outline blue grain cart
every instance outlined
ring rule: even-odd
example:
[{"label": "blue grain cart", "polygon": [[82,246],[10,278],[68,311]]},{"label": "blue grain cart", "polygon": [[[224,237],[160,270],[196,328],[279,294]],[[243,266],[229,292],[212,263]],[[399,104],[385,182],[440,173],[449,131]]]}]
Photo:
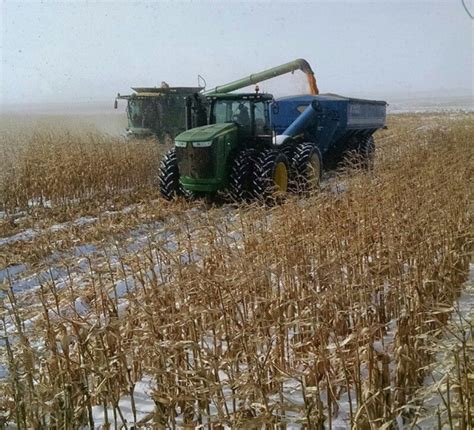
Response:
[{"label": "blue grain cart", "polygon": [[332,94],[322,94],[285,97],[277,100],[273,103],[271,111],[271,121],[276,135],[275,144],[283,148],[288,145],[293,146],[294,140],[311,143],[315,146],[319,156],[321,167],[328,168],[334,167],[350,151],[357,151],[366,164],[370,163],[374,153],[373,132],[385,126],[386,116],[386,102],[351,98]]}]

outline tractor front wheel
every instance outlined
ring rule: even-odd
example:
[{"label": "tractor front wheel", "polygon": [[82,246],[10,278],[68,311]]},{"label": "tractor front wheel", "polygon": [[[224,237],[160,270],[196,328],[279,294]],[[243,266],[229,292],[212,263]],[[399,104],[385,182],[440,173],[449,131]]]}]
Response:
[{"label": "tractor front wheel", "polygon": [[257,158],[253,172],[253,187],[255,196],[260,199],[267,201],[278,199],[284,196],[288,190],[289,170],[289,165],[288,160],[285,154],[276,150],[270,149],[261,152]]},{"label": "tractor front wheel", "polygon": [[172,200],[176,196],[180,196],[184,194],[182,187],[179,181],[179,176],[180,178],[178,167],[175,149],[171,149],[166,153],[161,162],[160,169],[159,177],[160,187],[160,192],[163,198],[167,200]]},{"label": "tractor front wheel", "polygon": [[252,195],[252,174],[255,163],[256,150],[252,149],[247,149],[242,151],[237,155],[232,164],[230,176],[229,187],[230,195],[233,200],[238,202],[248,200]]}]

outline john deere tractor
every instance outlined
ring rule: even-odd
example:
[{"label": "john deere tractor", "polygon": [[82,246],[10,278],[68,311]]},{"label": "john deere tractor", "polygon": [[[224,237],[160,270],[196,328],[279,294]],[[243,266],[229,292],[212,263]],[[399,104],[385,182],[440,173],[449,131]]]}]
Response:
[{"label": "john deere tractor", "polygon": [[289,161],[284,152],[274,150],[269,108],[273,100],[272,95],[257,92],[236,94],[232,91],[284,74],[300,70],[306,74],[311,92],[317,95],[318,91],[312,69],[305,60],[299,59],[212,89],[206,92],[186,98],[186,125],[188,130],[176,136],[174,148],[168,152],[162,161],[160,172],[160,183],[162,196],[169,200],[178,195],[214,195],[217,191],[228,190],[233,198],[240,200],[248,198],[253,195],[264,195],[270,193],[270,188],[274,191],[275,187],[285,193],[288,187],[288,177]]},{"label": "john deere tractor", "polygon": [[[199,127],[185,131],[176,137],[175,147],[167,153],[162,162],[160,174],[162,196],[169,200],[177,195],[202,194],[212,195],[221,190],[228,190],[230,195],[237,200],[245,200],[253,196],[266,197],[275,192],[286,192],[288,188],[290,160],[285,152],[274,147],[269,111],[273,98],[270,94],[246,93],[244,94],[215,94],[207,98],[210,109],[209,125]],[[319,160],[313,160],[314,169],[319,169]],[[319,179],[319,172],[314,172],[314,177]],[[318,156],[315,151],[313,158]]]}]

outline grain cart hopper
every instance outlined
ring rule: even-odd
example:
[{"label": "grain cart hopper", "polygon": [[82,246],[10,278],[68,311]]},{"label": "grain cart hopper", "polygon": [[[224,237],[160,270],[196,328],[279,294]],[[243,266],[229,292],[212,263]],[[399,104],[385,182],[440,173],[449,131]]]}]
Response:
[{"label": "grain cart hopper", "polygon": [[264,200],[290,190],[305,190],[318,187],[323,167],[331,166],[352,150],[357,150],[368,165],[374,152],[373,133],[385,125],[386,113],[386,102],[356,99],[331,94],[296,96],[274,100],[272,95],[258,93],[230,94],[214,92],[207,95],[207,101],[210,107],[209,124],[188,130],[175,137],[175,147],[163,159],[160,170],[161,193],[166,200],[180,194],[195,193],[212,194],[226,189],[235,200],[243,200],[253,196]]},{"label": "grain cart hopper", "polygon": [[167,135],[173,138],[177,134],[185,130],[185,121],[184,98],[190,95],[201,91],[204,87],[170,87],[164,82],[161,87],[143,88],[132,88],[135,92],[130,95],[117,95],[115,103],[115,108],[117,108],[117,100],[127,100],[127,107],[126,109],[128,121],[127,136],[136,138],[156,136],[160,138]]}]

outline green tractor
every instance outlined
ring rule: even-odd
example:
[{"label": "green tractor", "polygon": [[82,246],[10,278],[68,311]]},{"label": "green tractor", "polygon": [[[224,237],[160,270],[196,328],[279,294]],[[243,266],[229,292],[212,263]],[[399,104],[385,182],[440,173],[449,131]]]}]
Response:
[{"label": "green tractor", "polygon": [[[299,165],[298,177],[305,179],[304,187],[318,186],[321,168],[320,157],[314,146],[308,154],[306,146],[287,144],[276,147],[270,120],[270,107],[273,102],[273,95],[255,93],[236,93],[212,94],[207,97],[209,108],[209,124],[188,130],[178,135],[175,140],[175,147],[168,152],[162,161],[160,173],[161,196],[169,200],[176,196],[202,195],[213,196],[219,191],[226,190],[233,200],[242,201],[254,197],[266,199],[286,193],[294,183],[289,181],[297,175],[289,169]],[[305,163],[294,159],[302,150],[304,154]]]},{"label": "green tractor", "polygon": [[[204,195],[210,198],[219,192],[225,192],[238,202],[253,197],[265,198],[285,193],[294,182],[289,181],[296,176],[292,172],[290,177],[290,167],[294,167],[295,144],[275,145],[275,132],[271,123],[271,107],[274,101],[272,95],[259,93],[257,85],[255,93],[232,93],[232,91],[284,74],[300,70],[306,74],[312,95],[318,94],[315,78],[310,66],[305,60],[299,59],[215,88],[205,93],[186,98],[186,130],[175,137],[175,146],[163,158],[160,169],[160,187],[162,196],[169,201],[176,196],[195,196]],[[320,169],[320,163],[316,151],[311,151],[313,163],[316,170]],[[319,171],[315,174],[302,176],[309,178],[314,177],[319,182]]]},{"label": "green tractor", "polygon": [[[163,158],[160,169],[160,185],[162,197],[169,200],[179,195],[188,196],[204,195],[209,198],[222,191],[237,201],[255,198],[270,202],[290,191],[306,192],[319,187],[323,163],[325,168],[335,167],[350,157],[362,167],[371,168],[374,152],[373,133],[386,125],[386,101],[357,99],[333,94],[319,94],[313,72],[305,60],[299,59],[186,98],[185,106],[186,130],[175,137],[175,145]],[[274,100],[271,94],[259,93],[257,85],[255,93],[233,93],[231,92],[295,70],[301,70],[306,74],[310,90],[308,94],[291,96]]]}]

